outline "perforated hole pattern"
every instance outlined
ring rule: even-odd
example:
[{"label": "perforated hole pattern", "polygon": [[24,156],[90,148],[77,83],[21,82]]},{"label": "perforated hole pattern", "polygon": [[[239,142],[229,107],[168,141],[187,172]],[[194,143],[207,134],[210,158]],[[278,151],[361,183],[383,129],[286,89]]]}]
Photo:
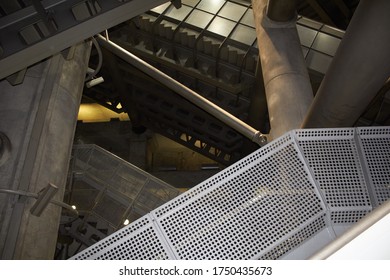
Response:
[{"label": "perforated hole pattern", "polygon": [[288,238],[287,240],[278,245],[266,254],[262,255],[259,259],[266,260],[273,259],[278,259],[284,255],[292,249],[290,248],[295,248],[321,230],[326,227],[325,217],[324,215],[319,218],[314,221],[315,222],[310,223],[297,233]]},{"label": "perforated hole pattern", "polygon": [[[371,187],[366,180],[365,174],[375,182],[379,197],[385,202],[390,196],[388,192],[378,192],[390,184],[389,155],[389,130],[375,131],[367,129],[356,134],[356,129],[335,129],[333,130],[299,130],[291,132],[262,148],[195,187],[191,190],[163,205],[135,223],[138,227],[131,229],[133,224],[109,237],[78,255],[77,259],[90,258],[113,259],[151,259],[174,257],[180,259],[275,259],[279,258],[314,236],[323,229],[334,224],[345,224],[355,222],[372,210],[372,203],[368,194]],[[358,160],[366,155],[369,168]],[[173,256],[165,250],[167,245]]]},{"label": "perforated hole pattern", "polygon": [[244,168],[248,168],[248,164],[249,165],[257,160],[263,156],[271,152],[275,149],[288,142],[292,141],[291,135],[286,135],[276,140],[268,145],[245,158],[229,167],[202,183],[169,202],[159,208],[155,212],[156,216],[159,217],[200,194],[221,181],[226,179],[234,174]]},{"label": "perforated hole pattern", "polygon": [[93,259],[96,254],[101,253],[102,250],[106,250],[106,248],[122,239],[126,238],[130,235],[142,228],[143,228],[151,223],[147,216],[145,216],[130,224],[126,227],[109,236],[78,254],[72,257],[74,259]]},{"label": "perforated hole pattern", "polygon": [[257,161],[255,165],[243,172],[238,172],[232,177],[213,186],[210,191],[171,213],[159,219],[162,228],[171,243],[180,259],[250,259],[270,246],[285,235],[295,231],[302,224],[323,210],[319,198],[315,193],[314,188],[305,172],[303,164],[299,159],[293,144],[289,144],[279,151]]},{"label": "perforated hole pattern", "polygon": [[390,196],[390,128],[386,128],[378,127],[380,128],[368,129],[359,129],[360,137],[362,145],[362,149],[367,163],[373,188],[374,194],[379,205],[386,201]]},{"label": "perforated hole pattern", "polygon": [[302,148],[304,156],[313,172],[314,177],[325,197],[326,202],[332,209],[336,208],[340,211],[342,207],[347,211],[353,211],[357,207],[366,207],[368,212],[371,208],[371,205],[367,188],[363,174],[363,170],[359,160],[357,149],[352,135],[351,139],[342,139],[334,140],[327,136],[328,139],[318,140],[311,140],[307,138],[298,142]]},{"label": "perforated hole pattern", "polygon": [[362,218],[371,211],[367,210],[358,210],[354,211],[352,210],[350,211],[332,211],[331,214],[331,219],[333,223],[337,224],[341,224],[354,223],[361,219]]},{"label": "perforated hole pattern", "polygon": [[133,233],[132,235],[128,236],[115,244],[96,257],[96,259],[103,260],[134,260],[138,259],[149,260],[165,259],[169,259],[168,253],[166,251],[160,239],[156,232],[152,226],[148,226],[141,231]]}]

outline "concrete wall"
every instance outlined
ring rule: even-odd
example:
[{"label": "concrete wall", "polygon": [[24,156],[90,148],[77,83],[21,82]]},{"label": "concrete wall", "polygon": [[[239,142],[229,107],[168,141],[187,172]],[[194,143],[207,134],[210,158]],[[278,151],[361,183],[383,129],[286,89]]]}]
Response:
[{"label": "concrete wall", "polygon": [[[60,54],[29,68],[22,84],[12,87],[6,80],[0,81],[0,130],[9,138],[11,147],[9,159],[0,166],[0,188],[22,192],[37,193],[51,183],[60,188],[54,199],[62,200],[65,186],[70,153],[86,70],[88,64],[90,49],[90,43],[83,43],[72,49],[66,59]],[[50,204],[40,217],[34,216],[29,212],[36,199],[17,195],[0,193],[0,253],[2,259],[52,259],[54,254],[61,208],[57,206]]]}]

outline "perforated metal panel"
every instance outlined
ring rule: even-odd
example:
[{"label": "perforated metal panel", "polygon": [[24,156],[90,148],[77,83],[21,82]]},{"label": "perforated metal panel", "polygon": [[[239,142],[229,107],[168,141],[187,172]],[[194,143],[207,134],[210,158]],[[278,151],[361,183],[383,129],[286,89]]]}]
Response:
[{"label": "perforated metal panel", "polygon": [[352,128],[327,130],[326,129],[300,130],[296,131],[296,136],[304,156],[323,195],[325,200],[331,211],[331,219],[333,223],[355,223],[372,209],[368,191],[359,157],[357,145],[355,142],[355,129]]},{"label": "perforated metal panel", "polygon": [[107,259],[111,260],[116,259],[143,259],[147,260],[158,259],[173,259],[173,256],[169,249],[161,238],[161,234],[158,234],[155,227],[151,221],[149,215],[144,216],[146,217],[141,218],[133,223],[112,235],[95,245],[90,247],[73,258],[76,259],[100,259],[102,260]]},{"label": "perforated metal panel", "polygon": [[[285,236],[292,235],[305,223],[323,214],[325,210],[302,162],[298,155],[295,145],[289,135],[274,145],[272,150],[260,152],[242,161],[238,164],[199,186],[203,191],[185,202],[178,199],[155,212],[158,223],[178,258],[183,259],[251,259],[269,250]],[[166,213],[167,208],[175,209]]]},{"label": "perforated metal panel", "polygon": [[289,133],[260,149],[190,190],[158,208],[143,218],[149,222],[137,231],[128,233],[124,231],[106,239],[86,250],[95,254],[81,252],[74,258],[79,259],[113,258],[118,259],[170,258],[183,259],[269,259],[288,258],[292,256],[308,257],[319,248],[310,245],[313,240],[323,244],[332,240],[341,233],[340,228],[346,229],[376,206],[375,199],[382,203],[389,198],[390,172],[390,139],[389,128],[372,128],[358,129],[337,129],[296,130]]},{"label": "perforated metal panel", "polygon": [[364,164],[367,166],[369,179],[374,197],[374,203],[380,205],[384,202],[387,201],[390,196],[390,127],[377,127],[375,128],[359,128],[358,132],[364,158]]}]

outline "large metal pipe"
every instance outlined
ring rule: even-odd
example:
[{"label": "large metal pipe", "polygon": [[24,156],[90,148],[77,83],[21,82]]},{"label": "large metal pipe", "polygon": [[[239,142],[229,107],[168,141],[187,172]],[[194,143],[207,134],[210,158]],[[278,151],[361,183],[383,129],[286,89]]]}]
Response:
[{"label": "large metal pipe", "polygon": [[359,5],[353,17],[328,70],[324,78],[307,115],[302,125],[302,128],[337,127],[348,127],[353,125],[390,76],[390,57],[388,53],[390,49],[390,34],[389,30],[390,22],[390,1],[386,0],[362,0]]},{"label": "large metal pipe", "polygon": [[97,38],[100,44],[115,54],[119,57],[137,68],[158,81],[194,104],[212,115],[230,127],[261,146],[266,145],[266,136],[259,131],[253,128],[247,124],[203,97],[154,67],[139,58],[111,41],[98,34]]},{"label": "large metal pipe", "polygon": [[303,56],[295,20],[283,23],[272,21],[266,15],[267,0],[252,0],[253,9],[255,20],[259,51],[263,75],[271,129],[270,133],[273,140],[274,139],[293,129],[299,128],[313,99],[313,95],[310,81],[305,61]]},{"label": "large metal pipe", "polygon": [[267,17],[274,21],[281,22],[287,22],[293,20],[296,15],[296,0],[268,0],[267,10],[266,11]]}]

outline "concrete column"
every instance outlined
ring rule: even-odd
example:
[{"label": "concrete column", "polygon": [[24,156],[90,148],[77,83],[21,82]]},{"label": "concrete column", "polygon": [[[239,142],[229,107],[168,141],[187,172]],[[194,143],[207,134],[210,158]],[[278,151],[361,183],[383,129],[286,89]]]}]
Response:
[{"label": "concrete column", "polygon": [[271,129],[270,134],[272,140],[290,130],[299,128],[313,99],[313,95],[309,77],[296,27],[295,18],[287,22],[279,22],[273,21],[266,16],[267,0],[252,0],[253,8],[255,19],[259,51],[262,68]]},{"label": "concrete column", "polygon": [[[9,139],[10,147],[9,157],[0,167],[0,188],[33,193],[37,193],[51,183],[57,186],[59,190],[54,198],[59,201],[63,199],[68,167],[77,117],[90,51],[90,43],[83,43],[72,49],[67,59],[61,55],[57,55],[28,69],[23,83],[17,86],[11,86],[6,80],[0,81],[0,131]],[[55,251],[61,208],[50,203],[40,217],[34,216],[29,212],[36,199],[16,195],[0,193],[0,254],[2,259],[52,259]]]},{"label": "concrete column", "polygon": [[359,5],[339,46],[337,51],[316,95],[315,99],[302,125],[303,128],[335,127],[348,127],[353,126],[356,121],[363,112],[369,103],[379,91],[390,75],[390,58],[389,54],[390,46],[390,34],[389,30],[390,22],[390,1],[386,0],[361,0]]}]

